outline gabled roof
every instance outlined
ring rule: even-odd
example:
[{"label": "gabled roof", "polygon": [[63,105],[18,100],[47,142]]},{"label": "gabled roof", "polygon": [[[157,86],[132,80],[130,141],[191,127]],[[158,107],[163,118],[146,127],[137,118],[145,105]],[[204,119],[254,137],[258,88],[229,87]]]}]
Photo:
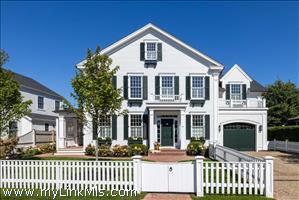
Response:
[{"label": "gabled roof", "polygon": [[231,73],[235,70],[237,69],[238,70],[251,82],[253,79],[251,79],[251,77],[237,64],[235,64],[230,70],[221,77],[220,81],[222,81],[224,79]]},{"label": "gabled roof", "polygon": [[[145,32],[150,30],[155,31],[162,35],[171,40],[180,46],[186,49],[187,49],[196,55],[206,60],[214,65],[221,67],[223,67],[223,65],[199,51],[195,49],[176,38],[170,34],[166,32],[154,25],[150,23],[134,32],[120,40],[109,46],[101,51],[101,53],[105,54],[109,54],[109,52],[131,40],[136,37]],[[84,65],[85,60],[82,61],[76,65],[78,68],[82,68],[83,63]]]},{"label": "gabled roof", "polygon": [[57,93],[50,89],[33,79],[17,73],[13,72],[15,80],[20,84],[21,90],[23,89],[21,88],[27,88],[25,89],[33,90],[37,92],[39,92],[45,95],[48,95],[58,100],[63,100],[64,98]]}]

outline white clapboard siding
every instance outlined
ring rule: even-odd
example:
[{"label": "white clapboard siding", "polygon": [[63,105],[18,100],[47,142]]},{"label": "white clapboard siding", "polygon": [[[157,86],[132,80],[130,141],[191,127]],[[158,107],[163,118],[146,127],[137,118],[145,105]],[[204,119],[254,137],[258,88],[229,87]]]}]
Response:
[{"label": "white clapboard siding", "polygon": [[133,161],[54,161],[40,160],[36,161],[26,160],[1,160],[0,163],[1,167],[0,174],[1,181],[0,186],[2,188],[43,188],[47,189],[52,188],[61,188],[65,189],[69,188],[74,189],[83,188],[91,188],[95,187],[99,189],[111,190],[114,189],[133,189]]},{"label": "white clapboard siding", "polygon": [[246,194],[253,195],[264,195],[265,180],[264,176],[265,164],[264,162],[203,162],[204,178],[203,185],[205,194],[231,194],[246,195]]}]

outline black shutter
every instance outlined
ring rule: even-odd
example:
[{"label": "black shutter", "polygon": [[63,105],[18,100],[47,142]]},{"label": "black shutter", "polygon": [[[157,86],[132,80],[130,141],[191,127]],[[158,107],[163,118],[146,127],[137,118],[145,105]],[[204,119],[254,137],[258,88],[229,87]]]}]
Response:
[{"label": "black shutter", "polygon": [[174,95],[179,95],[179,76],[175,76],[174,79],[175,89],[174,93],[176,94]]},{"label": "black shutter", "polygon": [[125,100],[128,99],[128,76],[124,76],[123,79],[123,95]]},{"label": "black shutter", "polygon": [[208,140],[210,139],[210,115],[205,115],[205,139]]},{"label": "black shutter", "polygon": [[148,81],[147,76],[143,76],[143,99],[146,100],[148,99]]},{"label": "black shutter", "polygon": [[247,99],[247,93],[246,84],[242,84],[242,99],[245,100]]},{"label": "black shutter", "polygon": [[160,93],[160,77],[159,76],[155,76],[155,95],[159,95]]},{"label": "black shutter", "polygon": [[145,43],[140,43],[140,60],[143,61],[145,60]]},{"label": "black shutter", "polygon": [[210,99],[210,78],[211,77],[207,76],[205,78],[205,99],[208,100]]},{"label": "black shutter", "polygon": [[186,139],[191,139],[191,115],[186,115]]},{"label": "black shutter", "polygon": [[162,61],[162,43],[158,43],[157,45],[158,49],[157,47],[158,58],[158,61]]},{"label": "black shutter", "polygon": [[115,76],[113,76],[112,80],[112,84],[114,88],[117,88],[117,77]]},{"label": "black shutter", "polygon": [[230,84],[226,84],[226,100],[230,100]]},{"label": "black shutter", "polygon": [[149,125],[148,120],[149,119],[147,114],[144,114],[143,117],[143,139],[148,139],[148,129]]},{"label": "black shutter", "polygon": [[112,115],[112,139],[115,140],[117,139],[117,115]]},{"label": "black shutter", "polygon": [[190,100],[190,76],[186,76],[186,84],[185,82],[186,86],[186,100]]},{"label": "black shutter", "polygon": [[125,115],[123,116],[124,120],[123,126],[124,128],[124,140],[127,140],[128,138],[128,124],[129,126],[128,121],[128,115]]}]

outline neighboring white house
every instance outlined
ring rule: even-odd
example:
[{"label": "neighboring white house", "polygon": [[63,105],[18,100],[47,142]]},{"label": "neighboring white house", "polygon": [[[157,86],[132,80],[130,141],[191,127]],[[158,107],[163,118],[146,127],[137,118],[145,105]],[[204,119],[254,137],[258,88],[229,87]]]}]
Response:
[{"label": "neighboring white house", "polygon": [[[267,109],[261,95],[266,89],[250,77],[238,65],[234,66],[222,77],[223,65],[213,59],[184,43],[168,33],[153,25],[149,24],[104,49],[101,53],[109,55],[113,61],[113,66],[121,66],[113,82],[119,88],[123,89],[124,102],[121,109],[128,109],[128,115],[118,117],[114,116],[103,120],[100,126],[101,132],[100,137],[112,137],[112,145],[117,144],[127,145],[129,137],[143,137],[143,143],[148,145],[150,149],[154,149],[154,143],[159,141],[162,147],[182,149],[186,148],[192,137],[204,137],[207,142],[214,142],[240,150],[267,150]],[[66,140],[64,114],[60,115],[57,147],[61,149],[66,148]],[[83,146],[93,143],[91,126],[86,125],[83,129]],[[76,66],[80,69],[84,68],[84,60]]]},{"label": "neighboring white house", "polygon": [[[30,78],[14,72],[14,79],[19,83],[21,95],[23,96],[24,101],[29,100],[33,101],[30,107],[31,111],[31,114],[22,118],[17,122],[10,125],[10,134],[14,134],[19,137],[19,143],[26,146],[35,143],[41,143],[52,140],[51,135],[51,131],[55,131],[56,123],[56,119],[58,118],[58,114],[53,111],[59,110],[62,103],[63,97],[58,94],[40,83]],[[35,134],[39,135],[39,137],[34,137]],[[32,141],[36,139],[38,141]]]}]

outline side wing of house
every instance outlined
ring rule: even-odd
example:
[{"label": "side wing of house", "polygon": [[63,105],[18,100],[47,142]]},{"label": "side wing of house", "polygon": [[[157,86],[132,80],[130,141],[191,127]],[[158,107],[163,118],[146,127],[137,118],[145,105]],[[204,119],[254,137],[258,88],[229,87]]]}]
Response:
[{"label": "side wing of house", "polygon": [[220,80],[222,91],[219,98],[219,117],[220,143],[225,146],[240,150],[265,150],[267,147],[267,110],[265,101],[262,97],[262,93],[265,92],[265,88],[246,74],[240,66],[234,65]]}]

